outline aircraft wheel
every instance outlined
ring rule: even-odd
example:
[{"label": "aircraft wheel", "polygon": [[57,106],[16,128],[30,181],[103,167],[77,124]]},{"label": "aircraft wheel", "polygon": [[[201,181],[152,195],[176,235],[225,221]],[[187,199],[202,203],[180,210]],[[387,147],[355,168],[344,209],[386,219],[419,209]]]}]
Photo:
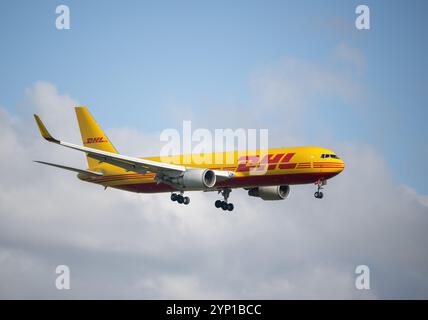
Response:
[{"label": "aircraft wheel", "polygon": [[319,192],[318,191],[314,193],[314,197],[317,198],[319,198]]},{"label": "aircraft wheel", "polygon": [[231,203],[228,203],[227,206],[227,210],[229,211],[233,211],[234,207],[235,206]]},{"label": "aircraft wheel", "polygon": [[221,205],[221,207],[224,211],[228,210],[228,203],[223,201]]},{"label": "aircraft wheel", "polygon": [[177,197],[177,201],[180,205],[181,204],[184,202],[184,197],[180,195],[178,195]]},{"label": "aircraft wheel", "polygon": [[186,196],[186,197],[183,198],[183,202],[186,206],[187,205],[190,203],[190,198]]},{"label": "aircraft wheel", "polygon": [[176,201],[177,199],[177,194],[173,193],[171,195],[171,199],[172,201]]},{"label": "aircraft wheel", "polygon": [[222,202],[224,201],[218,200],[216,201],[215,202],[215,206],[216,208],[220,208],[222,206]]},{"label": "aircraft wheel", "polygon": [[319,192],[318,198],[321,199],[323,198],[323,192]]}]

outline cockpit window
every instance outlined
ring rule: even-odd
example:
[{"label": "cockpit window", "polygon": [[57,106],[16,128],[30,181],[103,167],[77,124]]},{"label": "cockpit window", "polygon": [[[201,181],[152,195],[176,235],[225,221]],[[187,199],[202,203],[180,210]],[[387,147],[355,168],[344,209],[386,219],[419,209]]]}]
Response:
[{"label": "cockpit window", "polygon": [[321,154],[321,158],[325,159],[326,158],[330,158],[330,157],[334,159],[340,159],[337,155],[333,154]]}]

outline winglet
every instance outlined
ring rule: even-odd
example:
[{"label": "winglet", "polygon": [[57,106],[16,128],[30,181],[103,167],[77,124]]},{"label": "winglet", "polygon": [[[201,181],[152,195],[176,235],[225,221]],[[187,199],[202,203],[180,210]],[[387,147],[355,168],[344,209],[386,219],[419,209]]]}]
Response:
[{"label": "winglet", "polygon": [[52,137],[50,133],[48,131],[38,115],[34,114],[34,117],[35,119],[41,134],[43,138],[51,142],[58,143],[60,143],[60,141]]}]

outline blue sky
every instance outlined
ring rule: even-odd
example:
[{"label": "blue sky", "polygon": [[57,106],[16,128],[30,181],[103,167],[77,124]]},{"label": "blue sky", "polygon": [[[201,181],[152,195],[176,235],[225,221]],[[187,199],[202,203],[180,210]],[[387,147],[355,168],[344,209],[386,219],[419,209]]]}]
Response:
[{"label": "blue sky", "polygon": [[[329,144],[325,139],[317,143],[318,132],[327,126],[335,144],[357,143],[373,145],[384,155],[397,183],[404,183],[427,195],[428,191],[425,181],[425,160],[428,155],[426,121],[428,115],[427,106],[428,85],[427,46],[426,36],[428,23],[425,16],[428,6],[427,1],[364,1],[371,9],[371,30],[358,32],[354,26],[356,1],[97,1],[11,1],[0,3],[0,37],[1,41],[0,68],[0,104],[13,113],[22,102],[24,90],[39,80],[51,82],[62,92],[66,93],[89,107],[105,127],[132,127],[145,132],[159,131],[176,123],[170,115],[171,104],[191,107],[192,114],[201,115],[218,105],[226,105],[242,108],[253,103],[252,76],[265,68],[275,68],[283,59],[292,58],[347,74],[361,85],[363,98],[345,102],[330,95],[311,100],[310,111],[296,134],[307,144]],[[331,59],[334,49],[343,43],[361,53],[364,63],[361,71],[344,66]],[[60,4],[69,5],[71,13],[71,30],[55,30],[55,7]],[[267,119],[263,126],[277,126],[280,119],[275,122]],[[238,117],[233,122],[240,128]]]}]

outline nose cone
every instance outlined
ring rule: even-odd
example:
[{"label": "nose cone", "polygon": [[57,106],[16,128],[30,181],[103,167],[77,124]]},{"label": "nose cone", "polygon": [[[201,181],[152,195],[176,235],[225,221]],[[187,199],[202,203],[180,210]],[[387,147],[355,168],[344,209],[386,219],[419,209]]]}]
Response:
[{"label": "nose cone", "polygon": [[337,173],[339,173],[343,171],[345,167],[345,164],[343,160],[341,159],[340,158],[339,163],[337,169]]},{"label": "nose cone", "polygon": [[343,160],[334,152],[333,151],[328,149],[322,148],[320,151],[320,161],[314,161],[314,165],[313,163],[314,168],[320,168],[321,172],[329,172],[335,174],[333,175],[338,174],[342,172],[345,168],[345,164]]}]

